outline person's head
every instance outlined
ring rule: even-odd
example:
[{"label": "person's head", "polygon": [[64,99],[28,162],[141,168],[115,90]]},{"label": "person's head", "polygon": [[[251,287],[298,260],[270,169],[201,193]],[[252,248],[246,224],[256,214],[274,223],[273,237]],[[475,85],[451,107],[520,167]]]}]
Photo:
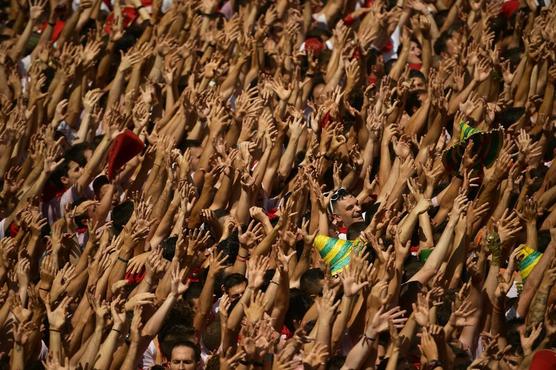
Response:
[{"label": "person's head", "polygon": [[188,341],[179,341],[174,344],[171,351],[169,362],[169,369],[174,370],[193,370],[197,368],[200,360],[200,350],[198,346],[192,342]]},{"label": "person's head", "polygon": [[425,75],[421,72],[417,70],[410,70],[409,74],[410,84],[410,92],[419,92],[426,91],[427,89],[427,83]]},{"label": "person's head", "polygon": [[85,165],[92,155],[92,148],[87,145],[79,144],[72,147],[65,152],[63,161],[52,174],[51,178],[58,187],[68,188],[77,183],[83,172]]},{"label": "person's head", "polygon": [[362,211],[360,206],[356,198],[343,188],[339,188],[333,192],[330,199],[330,210],[332,214],[333,222],[334,223],[339,226],[343,226],[348,228],[355,223],[363,222]]},{"label": "person's head", "polygon": [[461,49],[463,34],[455,28],[451,28],[442,33],[436,41],[434,46],[434,50],[435,54],[440,56],[444,58],[459,55]]},{"label": "person's head", "polygon": [[216,352],[220,346],[221,336],[221,331],[220,320],[214,320],[206,326],[202,333],[202,337],[201,339],[204,346],[208,352]]},{"label": "person's head", "polygon": [[291,332],[295,332],[299,327],[304,316],[312,304],[311,299],[299,289],[290,289],[290,297],[288,309],[285,316],[285,325]]},{"label": "person's head", "polygon": [[324,278],[324,272],[320,269],[316,268],[312,268],[303,273],[300,279],[300,290],[307,296],[313,298],[321,294],[323,286],[322,281]]},{"label": "person's head", "polygon": [[422,62],[422,50],[420,44],[415,40],[411,40],[410,44],[410,48],[408,58],[408,63],[413,64],[421,64]]},{"label": "person's head", "polygon": [[245,291],[247,284],[247,280],[244,275],[238,273],[234,273],[227,276],[223,279],[222,286],[223,291],[229,296],[231,302],[237,302],[241,297]]}]

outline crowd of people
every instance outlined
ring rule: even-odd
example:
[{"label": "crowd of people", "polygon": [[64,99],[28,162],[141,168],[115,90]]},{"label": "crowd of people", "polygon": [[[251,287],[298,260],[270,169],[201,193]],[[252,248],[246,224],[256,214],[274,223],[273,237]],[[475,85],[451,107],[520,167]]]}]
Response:
[{"label": "crowd of people", "polygon": [[129,0],[4,0],[0,14],[0,369],[126,369],[427,369],[556,369],[556,110],[554,106],[556,75],[556,2],[545,0]]}]

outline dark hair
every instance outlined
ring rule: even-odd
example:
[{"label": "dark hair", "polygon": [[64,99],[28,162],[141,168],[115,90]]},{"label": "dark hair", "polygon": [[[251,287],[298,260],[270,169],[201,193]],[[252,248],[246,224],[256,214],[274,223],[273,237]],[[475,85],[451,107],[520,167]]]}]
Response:
[{"label": "dark hair", "polygon": [[166,357],[171,360],[171,355],[174,348],[182,346],[190,348],[194,351],[195,361],[199,362],[201,358],[201,352],[199,346],[193,342],[188,340],[181,340],[173,343],[170,349],[169,356]]},{"label": "dark hair", "polygon": [[308,270],[303,273],[300,279],[300,288],[303,293],[309,296],[316,295],[320,294],[322,289],[321,280],[324,279],[324,272],[318,268],[314,268]]},{"label": "dark hair", "polygon": [[225,263],[233,264],[235,261],[239,251],[239,240],[237,231],[233,231],[227,239],[225,239],[218,243],[217,247],[217,251],[223,251],[223,254],[228,257]]},{"label": "dark hair", "polygon": [[212,320],[212,322],[206,326],[204,331],[202,331],[202,342],[209,352],[218,350],[220,345],[221,337],[221,331],[220,320]]},{"label": "dark hair", "polygon": [[224,278],[222,282],[223,288],[227,291],[233,287],[244,283],[247,283],[247,280],[244,275],[243,275],[239,273],[232,273]]},{"label": "dark hair", "polygon": [[409,78],[419,78],[426,82],[427,80],[426,76],[420,71],[419,70],[411,69],[409,73]]},{"label": "dark hair", "polygon": [[296,328],[295,323],[300,323],[307,311],[312,305],[311,299],[300,290],[295,288],[290,290],[289,298],[290,296],[288,309],[285,315],[284,324],[291,332],[295,332]]},{"label": "dark hair", "polygon": [[177,325],[175,324],[166,328],[164,326],[159,333],[158,336],[161,351],[164,357],[170,359],[173,348],[180,345],[183,343],[191,342],[191,341],[195,336],[195,331],[193,328],[182,325]]},{"label": "dark hair", "polygon": [[186,291],[183,296],[183,298],[186,302],[190,302],[193,299],[199,298],[203,287],[203,284],[200,282],[191,282],[188,289]]},{"label": "dark hair", "polygon": [[117,234],[119,234],[123,228],[127,223],[131,217],[134,209],[134,205],[132,201],[126,201],[116,206],[112,209],[111,218],[113,222],[113,227]]},{"label": "dark hair", "polygon": [[64,188],[64,185],[61,181],[61,177],[68,177],[69,165],[70,162],[76,162],[79,166],[84,167],[87,162],[86,158],[84,154],[85,150],[89,149],[93,150],[92,146],[86,143],[81,143],[72,146],[65,152],[63,157],[64,159],[62,163],[50,174],[49,180],[55,186],[60,189]]}]

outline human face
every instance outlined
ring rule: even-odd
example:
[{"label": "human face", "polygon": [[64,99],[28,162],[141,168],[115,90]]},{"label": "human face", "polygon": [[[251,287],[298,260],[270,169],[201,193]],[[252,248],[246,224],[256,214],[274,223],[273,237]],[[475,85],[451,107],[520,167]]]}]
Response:
[{"label": "human face", "polygon": [[233,286],[229,288],[227,293],[231,301],[234,302],[240,299],[244,292],[246,288],[246,283],[242,283]]},{"label": "human face", "polygon": [[170,362],[170,370],[194,370],[197,366],[195,358],[195,351],[191,348],[187,346],[177,346],[172,349],[171,357]]},{"label": "human face", "polygon": [[461,48],[462,37],[460,33],[456,32],[452,34],[452,35],[446,42],[446,53],[450,56],[455,56],[460,54]]},{"label": "human face", "polygon": [[412,92],[417,91],[421,91],[426,90],[426,84],[424,80],[422,78],[418,77],[412,77],[410,80],[410,91]]},{"label": "human face", "polygon": [[354,196],[348,195],[337,201],[336,201],[334,209],[335,214],[340,218],[342,222],[345,227],[350,227],[352,224],[364,221],[362,215],[361,208],[357,200]]},{"label": "human face", "polygon": [[62,182],[67,185],[70,186],[76,184],[80,177],[83,171],[83,168],[77,163],[73,161],[69,161],[67,175],[62,177]]},{"label": "human face", "polygon": [[408,59],[408,63],[413,64],[420,64],[422,63],[421,56],[422,52],[420,46],[416,42],[412,41],[411,41],[409,54]]}]

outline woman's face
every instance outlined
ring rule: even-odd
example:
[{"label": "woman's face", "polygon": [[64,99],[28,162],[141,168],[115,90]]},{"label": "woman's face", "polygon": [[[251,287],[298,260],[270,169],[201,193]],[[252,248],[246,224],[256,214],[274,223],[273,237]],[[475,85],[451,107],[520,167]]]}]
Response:
[{"label": "woman's face", "polygon": [[422,54],[421,48],[419,44],[413,41],[411,41],[409,55],[408,59],[408,63],[413,64],[421,64],[422,62],[421,56]]},{"label": "woman's face", "polygon": [[454,32],[451,36],[446,42],[446,53],[450,56],[454,56],[459,55],[460,51],[461,51],[462,35],[458,32]]}]

